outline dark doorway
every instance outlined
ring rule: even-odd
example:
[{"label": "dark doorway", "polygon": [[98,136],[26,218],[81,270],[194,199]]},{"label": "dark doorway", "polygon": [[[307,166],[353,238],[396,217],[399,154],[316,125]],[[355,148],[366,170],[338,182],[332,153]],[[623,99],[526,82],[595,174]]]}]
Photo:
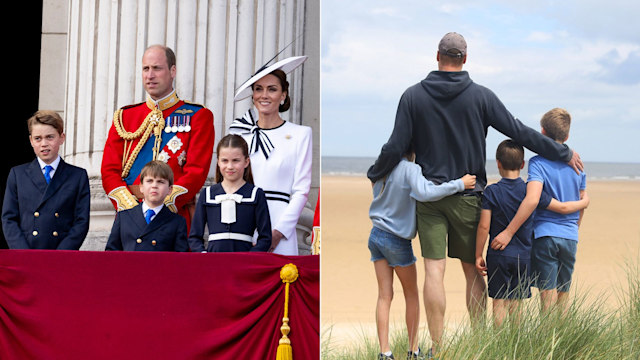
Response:
[{"label": "dark doorway", "polygon": [[[7,101],[5,107],[5,114],[4,119],[0,121],[4,130],[0,132],[4,149],[0,178],[0,195],[4,201],[6,182],[10,169],[14,166],[34,160],[34,154],[28,140],[28,130],[25,122],[32,114],[38,110],[39,94],[42,16],[43,1],[21,1],[12,3],[11,8],[13,14],[23,14],[20,21],[4,21],[5,39],[8,43],[4,48],[4,72],[8,77],[4,90]],[[7,248],[6,241],[2,232],[0,232],[0,248]]]}]

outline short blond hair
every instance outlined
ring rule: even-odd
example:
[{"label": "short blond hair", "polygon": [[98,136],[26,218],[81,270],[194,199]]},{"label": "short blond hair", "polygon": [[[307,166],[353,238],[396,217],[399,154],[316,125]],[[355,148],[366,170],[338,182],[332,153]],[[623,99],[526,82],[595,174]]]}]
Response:
[{"label": "short blond hair", "polygon": [[571,117],[567,110],[560,108],[554,108],[544,114],[540,122],[541,127],[543,128],[548,136],[556,141],[560,141],[564,142],[568,137],[570,129]]}]

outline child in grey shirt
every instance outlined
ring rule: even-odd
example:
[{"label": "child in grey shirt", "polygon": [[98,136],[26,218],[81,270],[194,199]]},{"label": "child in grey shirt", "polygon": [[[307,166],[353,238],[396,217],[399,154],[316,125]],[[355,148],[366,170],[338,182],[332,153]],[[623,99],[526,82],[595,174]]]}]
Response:
[{"label": "child in grey shirt", "polygon": [[414,154],[411,149],[395,168],[385,177],[377,181],[373,186],[373,198],[369,213],[373,226],[368,242],[379,288],[376,310],[376,322],[379,341],[381,350],[378,359],[394,359],[388,340],[390,306],[393,295],[393,272],[395,271],[402,284],[406,305],[406,317],[409,340],[409,349],[407,359],[424,357],[417,343],[417,337],[419,321],[419,300],[416,269],[411,240],[416,236],[416,201],[434,201],[467,189],[474,189],[476,175],[466,175],[459,179],[437,185],[423,177],[421,167],[413,162]]}]

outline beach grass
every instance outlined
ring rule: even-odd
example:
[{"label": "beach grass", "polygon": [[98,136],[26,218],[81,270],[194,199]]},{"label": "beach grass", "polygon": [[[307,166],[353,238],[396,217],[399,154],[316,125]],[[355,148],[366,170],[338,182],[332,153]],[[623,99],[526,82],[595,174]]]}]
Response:
[{"label": "beach grass", "polygon": [[[537,295],[521,304],[521,317],[508,317],[501,326],[496,326],[490,318],[474,325],[462,324],[455,330],[445,331],[444,342],[437,358],[444,359],[584,359],[596,360],[612,359],[635,360],[640,359],[640,268],[636,261],[625,266],[629,288],[623,293],[613,292],[596,296],[578,288],[573,294],[566,311],[553,311],[541,313],[539,307],[539,299]],[[362,331],[358,340],[342,347],[331,345],[331,327],[327,327],[322,335],[322,360],[354,359],[352,360],[376,359],[379,350],[377,338]],[[392,326],[390,340],[396,359],[404,359],[407,351],[407,333],[401,325]],[[618,296],[620,305],[616,310],[604,305],[608,296]],[[431,344],[425,336],[419,340],[423,350]]]}]

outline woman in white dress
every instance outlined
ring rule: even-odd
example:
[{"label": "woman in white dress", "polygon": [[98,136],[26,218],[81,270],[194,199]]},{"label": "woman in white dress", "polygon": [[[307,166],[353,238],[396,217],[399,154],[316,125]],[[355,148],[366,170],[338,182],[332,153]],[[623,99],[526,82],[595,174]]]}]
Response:
[{"label": "woman in white dress", "polygon": [[234,120],[229,132],[241,135],[249,145],[250,156],[255,185],[263,189],[267,198],[272,228],[272,244],[269,251],[284,255],[298,255],[298,244],[296,232],[296,225],[306,203],[311,183],[312,159],[312,133],[310,127],[299,125],[283,120],[279,115],[290,108],[289,84],[285,74],[306,60],[306,57],[296,57],[283,60],[260,70],[238,90],[235,99],[238,100],[251,95],[256,111],[249,109],[242,118]]}]

